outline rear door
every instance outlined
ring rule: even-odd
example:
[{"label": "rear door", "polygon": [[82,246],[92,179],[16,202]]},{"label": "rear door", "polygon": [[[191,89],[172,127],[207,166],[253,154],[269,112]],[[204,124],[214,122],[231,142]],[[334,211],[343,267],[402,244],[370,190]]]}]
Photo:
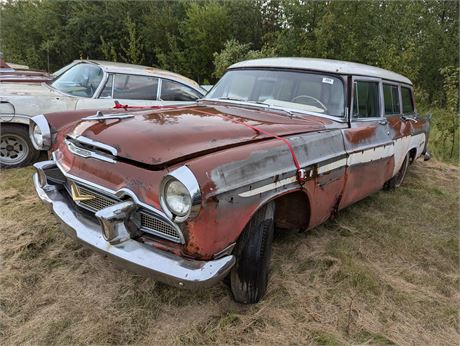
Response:
[{"label": "rear door", "polygon": [[393,143],[388,121],[383,114],[383,107],[382,82],[379,78],[356,77],[352,78],[353,91],[350,110],[351,117],[350,128],[342,130],[345,144],[345,148],[348,155],[347,163],[346,184],[340,201],[339,208],[345,207],[359,200],[380,189],[391,176],[393,171]]},{"label": "rear door", "polygon": [[115,100],[122,104],[132,106],[160,106],[161,102],[158,100],[159,86],[159,78],[152,76],[135,75],[116,73],[109,75],[99,95],[91,99],[82,99],[78,100],[76,108],[78,109],[101,108],[113,108],[115,104]]}]

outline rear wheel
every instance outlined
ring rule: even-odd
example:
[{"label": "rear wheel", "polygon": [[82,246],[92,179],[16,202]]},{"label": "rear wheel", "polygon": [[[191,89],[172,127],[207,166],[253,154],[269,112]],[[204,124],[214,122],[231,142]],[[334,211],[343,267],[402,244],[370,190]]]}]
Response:
[{"label": "rear wheel", "polygon": [[410,160],[410,157],[408,152],[402,164],[400,169],[395,176],[388,181],[385,185],[385,189],[389,190],[397,188],[401,186],[403,182],[406,175]]},{"label": "rear wheel", "polygon": [[22,167],[30,164],[38,159],[40,152],[35,149],[30,141],[27,127],[7,124],[9,125],[2,124],[0,130],[0,167],[5,168]]},{"label": "rear wheel", "polygon": [[275,205],[272,202],[259,209],[246,226],[239,239],[235,249],[236,263],[230,274],[230,284],[234,300],[240,303],[251,304],[256,303],[264,296],[267,287],[273,237],[274,227],[273,217]]}]

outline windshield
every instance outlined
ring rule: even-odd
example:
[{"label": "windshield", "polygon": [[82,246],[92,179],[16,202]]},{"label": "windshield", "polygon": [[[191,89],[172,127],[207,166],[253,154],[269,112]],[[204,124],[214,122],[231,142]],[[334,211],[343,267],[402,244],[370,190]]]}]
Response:
[{"label": "windshield", "polygon": [[204,99],[222,99],[266,104],[270,106],[282,107],[287,109],[314,112],[332,116],[343,117],[345,112],[344,97],[344,88],[342,80],[334,76],[312,73],[272,70],[248,70],[231,70],[227,72],[207,95]]},{"label": "windshield", "polygon": [[58,90],[70,95],[82,97],[92,97],[102,80],[103,76],[103,72],[101,68],[96,65],[88,63],[81,63],[70,68],[55,79],[51,84],[51,86]]}]

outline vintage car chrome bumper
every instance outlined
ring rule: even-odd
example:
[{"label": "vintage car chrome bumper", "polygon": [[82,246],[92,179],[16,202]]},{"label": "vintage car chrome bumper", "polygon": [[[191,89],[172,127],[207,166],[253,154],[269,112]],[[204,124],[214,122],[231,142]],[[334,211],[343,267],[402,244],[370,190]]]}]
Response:
[{"label": "vintage car chrome bumper", "polygon": [[114,206],[104,209],[97,213],[100,223],[78,211],[76,206],[67,195],[64,189],[59,189],[56,185],[48,184],[46,178],[45,170],[56,166],[54,161],[44,161],[33,165],[37,171],[33,176],[33,180],[36,192],[41,201],[48,206],[62,224],[66,234],[104,254],[109,255],[127,269],[151,276],[157,280],[177,287],[192,288],[209,287],[225,277],[235,263],[234,255],[229,255],[215,260],[205,261],[186,259],[168,252],[143,244],[128,237],[119,237],[114,241],[107,241],[103,235],[102,229],[103,225],[108,232],[119,232],[124,227],[120,217],[127,207],[126,202],[121,203],[119,212]]}]

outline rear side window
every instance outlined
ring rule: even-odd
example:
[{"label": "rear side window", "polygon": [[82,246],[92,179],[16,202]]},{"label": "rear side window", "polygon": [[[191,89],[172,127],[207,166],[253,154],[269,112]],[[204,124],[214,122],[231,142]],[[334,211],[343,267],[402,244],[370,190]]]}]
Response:
[{"label": "rear side window", "polygon": [[203,96],[191,88],[179,83],[173,81],[167,80],[162,80],[161,91],[161,100],[166,101],[194,101]]},{"label": "rear side window", "polygon": [[406,87],[401,87],[402,104],[403,108],[403,113],[407,114],[410,113],[414,113],[414,107],[412,99],[412,90]]},{"label": "rear side window", "polygon": [[400,113],[400,106],[399,97],[398,86],[386,84],[383,84],[384,103],[385,111],[386,116],[387,115],[398,114]]},{"label": "rear side window", "polygon": [[[113,93],[112,97],[115,99],[149,100],[157,100],[158,82],[158,78],[154,77],[146,76],[122,74],[115,74],[113,77]],[[104,90],[103,95],[107,98],[109,91]]]},{"label": "rear side window", "polygon": [[355,81],[354,86],[353,116],[361,118],[376,117],[380,117],[379,89],[379,83],[371,81]]}]

